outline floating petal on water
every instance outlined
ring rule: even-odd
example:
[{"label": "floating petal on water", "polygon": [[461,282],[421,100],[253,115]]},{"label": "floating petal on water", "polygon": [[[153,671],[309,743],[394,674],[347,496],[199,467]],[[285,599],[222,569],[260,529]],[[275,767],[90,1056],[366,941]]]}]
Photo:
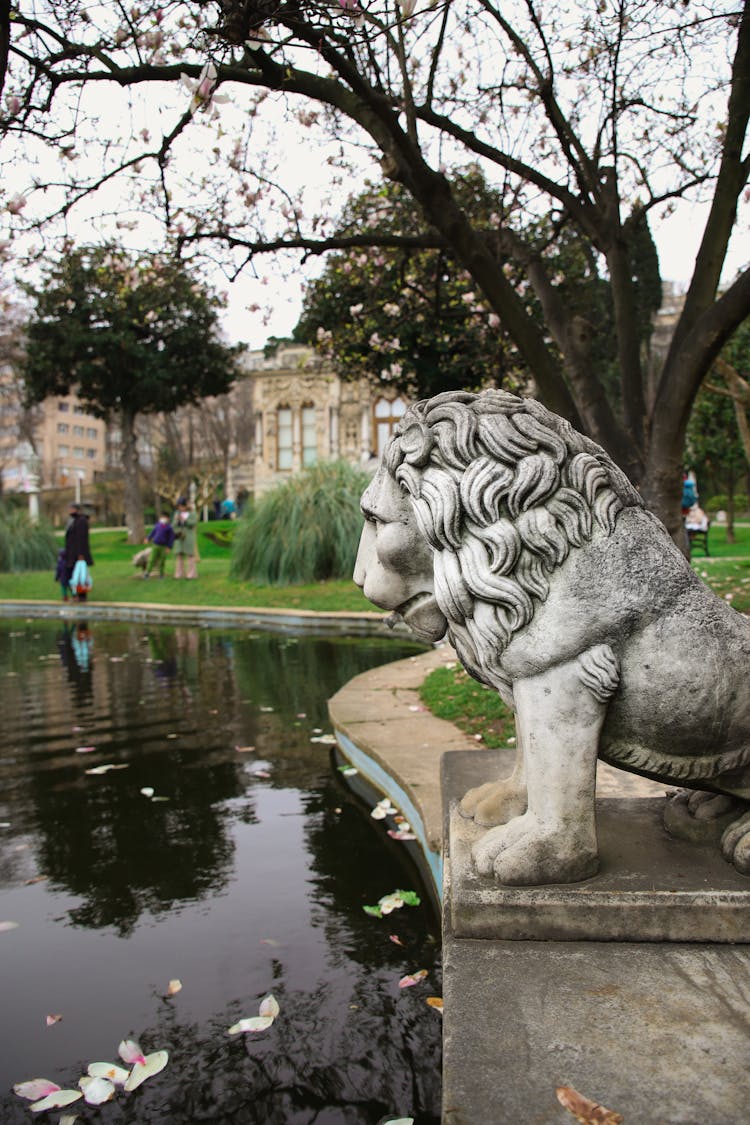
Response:
[{"label": "floating petal on water", "polygon": [[92,1077],[105,1079],[116,1085],[124,1085],[128,1078],[130,1072],[114,1063],[106,1062],[94,1062],[89,1064],[87,1071],[88,1075]]},{"label": "floating petal on water", "polygon": [[53,1082],[44,1078],[37,1078],[19,1083],[14,1085],[13,1090],[19,1096],[31,1100],[37,1100],[55,1092],[60,1090],[60,1086]]},{"label": "floating petal on water", "polygon": [[235,1035],[247,1032],[256,1032],[263,1031],[270,1027],[274,1021],[273,1016],[256,1016],[242,1019],[233,1025],[228,1030],[228,1034]]},{"label": "floating petal on water", "polygon": [[48,1027],[60,1022],[63,1018],[62,1014],[48,1014],[46,1017],[46,1024]]},{"label": "floating petal on water", "polygon": [[18,922],[7,920],[9,921],[0,921],[0,933],[7,932],[13,930],[19,926]]},{"label": "floating petal on water", "polygon": [[278,1003],[273,995],[270,994],[261,1001],[259,1008],[259,1015],[262,1017],[270,1017],[274,1019],[280,1014],[280,1008]]},{"label": "floating petal on water", "polygon": [[422,969],[412,974],[402,977],[399,981],[399,988],[404,988],[413,986],[421,982],[428,974],[427,970]]},{"label": "floating petal on water", "polygon": [[154,788],[149,786],[145,786],[139,790],[140,794],[149,798],[153,797],[155,792]]},{"label": "floating petal on water", "polygon": [[121,1059],[128,1064],[133,1064],[137,1063],[141,1064],[145,1064],[145,1058],[138,1043],[131,1040],[122,1040],[118,1047],[118,1053]]},{"label": "floating petal on water", "polygon": [[84,754],[94,752],[97,748],[94,746],[82,746],[76,748],[75,753],[80,754]]},{"label": "floating petal on water", "polygon": [[161,1050],[147,1055],[142,1063],[136,1062],[124,1086],[126,1092],[133,1091],[149,1078],[161,1072],[167,1065],[169,1056],[167,1050]]},{"label": "floating petal on water", "polygon": [[443,998],[432,996],[425,999],[426,1004],[438,1011],[442,1016],[444,1007],[443,1002]]},{"label": "floating petal on water", "polygon": [[102,1077],[95,1077],[87,1075],[82,1077],[79,1082],[85,1101],[91,1105],[100,1105],[109,1101],[114,1097],[115,1091],[115,1087],[113,1083]]},{"label": "floating petal on water", "polygon": [[84,1094],[79,1090],[65,1089],[59,1089],[38,1101],[34,1102],[28,1108],[35,1113],[58,1108],[62,1108],[81,1098]]}]

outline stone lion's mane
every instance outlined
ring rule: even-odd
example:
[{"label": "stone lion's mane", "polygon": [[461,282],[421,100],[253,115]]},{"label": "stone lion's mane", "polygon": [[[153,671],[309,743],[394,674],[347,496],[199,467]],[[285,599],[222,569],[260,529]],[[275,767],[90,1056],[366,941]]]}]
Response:
[{"label": "stone lion's mane", "polygon": [[604,450],[536,401],[496,390],[480,393],[450,392],[413,404],[403,416],[385,453],[385,466],[410,496],[420,531],[434,551],[435,598],[448,621],[450,638],[465,666],[476,675],[481,670],[500,689],[510,690],[508,680],[499,667],[500,656],[514,634],[530,622],[536,604],[547,599],[550,574],[565,561],[572,548],[584,546],[597,528],[610,535],[623,507],[642,505],[641,498]]}]

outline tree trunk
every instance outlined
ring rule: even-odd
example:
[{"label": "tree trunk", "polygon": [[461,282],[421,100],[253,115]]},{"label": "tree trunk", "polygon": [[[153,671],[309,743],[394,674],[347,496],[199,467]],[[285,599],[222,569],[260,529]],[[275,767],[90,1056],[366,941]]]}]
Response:
[{"label": "tree trunk", "polygon": [[124,410],[121,415],[122,455],[122,464],[124,475],[124,502],[129,544],[141,544],[144,537],[143,507],[139,477],[139,468],[135,429],[135,415]]}]

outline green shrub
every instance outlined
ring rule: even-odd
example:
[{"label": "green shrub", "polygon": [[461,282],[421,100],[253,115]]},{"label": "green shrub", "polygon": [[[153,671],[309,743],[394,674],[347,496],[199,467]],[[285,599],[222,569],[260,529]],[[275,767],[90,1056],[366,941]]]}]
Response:
[{"label": "green shrub", "polygon": [[359,508],[360,497],[370,478],[367,474],[342,461],[323,463],[306,470],[273,489],[257,501],[252,511],[237,522],[232,551],[231,576],[260,584],[277,585],[301,584],[351,576],[362,526],[362,519]]},{"label": "green shrub", "polygon": [[[717,494],[707,499],[703,505],[707,513],[712,515],[721,510],[727,511],[729,504],[729,498],[727,494]],[[736,493],[734,497],[735,513],[743,512],[748,510],[748,496],[743,493]]]},{"label": "green shrub", "polygon": [[27,512],[8,505],[0,505],[0,571],[13,572],[55,569],[58,549],[53,530],[43,523],[32,523]]}]

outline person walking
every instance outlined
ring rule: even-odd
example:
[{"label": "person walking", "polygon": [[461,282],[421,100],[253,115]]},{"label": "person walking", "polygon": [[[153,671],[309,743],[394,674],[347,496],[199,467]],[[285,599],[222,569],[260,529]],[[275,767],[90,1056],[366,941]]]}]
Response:
[{"label": "person walking", "polygon": [[[69,509],[70,517],[66,527],[64,548],[65,552],[65,563],[67,570],[67,583],[72,586],[72,575],[77,563],[82,562],[89,568],[94,565],[89,546],[89,524],[88,517],[83,511],[79,503],[72,502]],[[77,594],[76,601],[86,601],[85,591]]]},{"label": "person walking", "polygon": [[174,531],[167,515],[162,514],[145,541],[152,544],[151,554],[143,575],[144,579],[148,579],[154,569],[158,569],[158,577],[164,578],[166,558],[174,543]]},{"label": "person walking", "polygon": [[190,579],[197,579],[197,563],[198,559],[197,544],[197,528],[198,518],[193,504],[189,503],[185,497],[181,497],[177,503],[177,508],[172,517],[175,534],[174,550],[175,560],[174,578],[179,579],[183,578]]}]

